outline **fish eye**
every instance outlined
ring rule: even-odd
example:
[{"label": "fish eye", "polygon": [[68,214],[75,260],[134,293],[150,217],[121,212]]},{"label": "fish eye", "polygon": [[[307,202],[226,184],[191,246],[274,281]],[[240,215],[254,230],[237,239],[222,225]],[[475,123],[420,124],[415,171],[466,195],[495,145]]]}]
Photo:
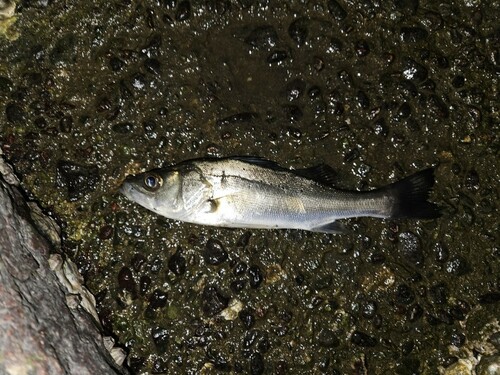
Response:
[{"label": "fish eye", "polygon": [[162,185],[163,182],[162,177],[156,174],[146,174],[143,181],[143,184],[146,190],[151,191],[155,191],[159,189]]}]

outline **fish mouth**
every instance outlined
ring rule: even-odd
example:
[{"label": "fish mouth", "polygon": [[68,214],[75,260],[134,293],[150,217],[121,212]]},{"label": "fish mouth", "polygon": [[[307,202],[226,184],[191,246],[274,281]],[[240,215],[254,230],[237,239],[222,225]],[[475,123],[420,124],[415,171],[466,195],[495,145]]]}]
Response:
[{"label": "fish mouth", "polygon": [[118,192],[127,197],[130,197],[132,191],[134,190],[132,185],[128,182],[126,181],[125,180],[119,188],[118,187]]}]

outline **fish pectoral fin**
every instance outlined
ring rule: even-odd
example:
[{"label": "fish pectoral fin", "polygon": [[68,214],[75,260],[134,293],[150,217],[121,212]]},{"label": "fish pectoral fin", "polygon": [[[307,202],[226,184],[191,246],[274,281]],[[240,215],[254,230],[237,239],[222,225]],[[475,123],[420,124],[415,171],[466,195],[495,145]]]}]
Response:
[{"label": "fish pectoral fin", "polygon": [[214,213],[217,211],[218,205],[217,199],[207,199],[200,208],[201,212],[208,213]]},{"label": "fish pectoral fin", "polygon": [[343,224],[335,221],[330,223],[329,223],[316,227],[310,229],[310,231],[317,232],[335,234],[344,234],[349,233],[349,229]]}]

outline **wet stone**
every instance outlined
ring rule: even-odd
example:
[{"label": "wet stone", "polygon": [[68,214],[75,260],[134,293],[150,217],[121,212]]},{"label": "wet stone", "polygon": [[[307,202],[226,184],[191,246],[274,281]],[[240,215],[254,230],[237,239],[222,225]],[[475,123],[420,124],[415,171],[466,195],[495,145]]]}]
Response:
[{"label": "wet stone", "polygon": [[70,201],[75,201],[81,198],[91,191],[94,191],[99,179],[99,174],[97,166],[86,166],[80,165],[67,161],[59,161],[57,165],[57,184],[61,187],[66,187],[67,191],[67,199]]},{"label": "wet stone", "polygon": [[147,72],[148,72],[154,75],[160,75],[161,71],[161,66],[160,62],[156,59],[152,58],[149,58],[144,61],[144,66]]},{"label": "wet stone", "polygon": [[131,293],[135,293],[136,291],[136,284],[131,270],[127,267],[122,267],[118,274],[118,283],[119,287]]},{"label": "wet stone", "polygon": [[480,180],[478,173],[474,170],[469,170],[471,171],[468,171],[465,177],[465,186],[468,190],[472,191],[476,191],[479,190],[479,186]]},{"label": "wet stone", "polygon": [[465,320],[467,315],[470,310],[470,309],[469,305],[459,300],[458,303],[451,307],[448,311],[451,316],[454,320],[462,321]]},{"label": "wet stone", "polygon": [[404,119],[409,117],[411,113],[411,109],[410,105],[406,102],[405,101],[399,108],[397,112],[397,116],[400,118]]},{"label": "wet stone", "polygon": [[329,53],[338,53],[342,52],[343,47],[343,43],[338,39],[336,38],[332,38],[330,41],[327,51]]},{"label": "wet stone", "polygon": [[71,116],[67,115],[60,119],[59,124],[59,128],[61,132],[66,133],[70,133],[72,129],[73,123],[73,119]]},{"label": "wet stone", "polygon": [[145,263],[146,259],[144,255],[137,253],[136,253],[133,257],[131,261],[131,265],[135,272],[139,272],[141,269],[143,264]]},{"label": "wet stone", "polygon": [[265,50],[273,47],[277,44],[278,40],[278,36],[273,26],[268,25],[257,27],[250,32],[244,41],[249,45],[259,50]]},{"label": "wet stone", "polygon": [[402,27],[400,30],[400,38],[403,42],[408,43],[416,43],[427,39],[428,35],[428,33],[425,29],[418,27]]},{"label": "wet stone", "polygon": [[17,104],[15,103],[9,103],[6,107],[5,112],[7,120],[12,123],[20,124],[24,123],[26,118],[26,114],[23,108]]},{"label": "wet stone", "polygon": [[284,115],[289,122],[293,122],[301,120],[303,116],[303,112],[302,111],[298,106],[294,105],[285,105],[287,106],[283,106]]},{"label": "wet stone", "polygon": [[141,371],[144,367],[145,363],[145,358],[143,357],[131,356],[127,358],[128,362],[128,365],[133,373],[140,373]]},{"label": "wet stone", "polygon": [[222,126],[234,125],[238,124],[247,123],[251,123],[259,119],[259,117],[258,113],[252,112],[241,112],[243,113],[239,113],[229,116],[217,121],[217,125]]},{"label": "wet stone", "polygon": [[152,260],[149,268],[150,272],[154,273],[155,274],[160,272],[163,267],[163,263],[162,258],[158,256],[159,257],[156,257]]},{"label": "wet stone", "polygon": [[273,372],[277,375],[284,375],[289,373],[288,370],[288,366],[286,362],[282,360],[277,362],[274,368],[275,368],[275,372]]},{"label": "wet stone", "polygon": [[123,123],[119,123],[112,126],[112,131],[116,133],[123,134],[128,134],[132,132],[134,127],[133,128],[133,124],[129,122],[121,122]]},{"label": "wet stone", "polygon": [[246,329],[250,329],[254,326],[255,322],[255,318],[254,316],[249,309],[244,309],[239,312],[238,316],[241,321]]},{"label": "wet stone", "polygon": [[243,274],[244,274],[248,267],[246,263],[244,262],[238,262],[234,268],[233,271],[234,275],[239,276]]},{"label": "wet stone", "polygon": [[314,86],[310,88],[308,92],[308,97],[311,99],[315,99],[321,97],[321,90],[318,86]]},{"label": "wet stone", "polygon": [[168,362],[161,358],[158,358],[154,360],[152,367],[152,373],[155,374],[166,374],[168,371]]},{"label": "wet stone", "polygon": [[351,342],[356,345],[358,346],[365,347],[373,347],[377,344],[377,340],[373,337],[365,333],[358,331],[354,331],[352,335],[351,336]]},{"label": "wet stone", "polygon": [[183,275],[186,271],[186,260],[182,255],[182,251],[180,247],[179,247],[175,253],[169,258],[168,263],[168,268],[170,271],[176,275]]},{"label": "wet stone", "polygon": [[435,92],[436,87],[436,83],[432,80],[430,79],[425,80],[420,86],[421,90],[424,91],[431,92]]},{"label": "wet stone", "polygon": [[150,120],[147,120],[143,122],[143,129],[145,137],[151,140],[158,138],[158,134],[156,131],[156,124],[154,121]]},{"label": "wet stone", "polygon": [[109,65],[112,71],[116,72],[121,71],[125,64],[124,61],[120,59],[118,57],[112,56],[109,61]]},{"label": "wet stone", "polygon": [[408,14],[411,15],[415,14],[419,6],[419,0],[394,0],[394,4],[396,8],[400,11]]},{"label": "wet stone", "polygon": [[456,257],[447,262],[445,268],[447,272],[456,276],[462,276],[470,272],[470,268],[466,260],[461,256],[457,255]]},{"label": "wet stone", "polygon": [[370,100],[369,98],[364,91],[359,90],[356,95],[356,99],[359,106],[363,109],[367,109],[370,105]]},{"label": "wet stone", "polygon": [[131,80],[131,84],[134,89],[138,90],[142,90],[146,88],[147,84],[147,80],[144,74],[140,73],[136,73],[132,78]]},{"label": "wet stone", "polygon": [[371,301],[367,301],[362,305],[361,314],[364,318],[368,319],[372,319],[375,315],[377,311],[377,305],[375,301],[369,300]]},{"label": "wet stone", "polygon": [[398,375],[416,375],[421,374],[420,369],[420,360],[416,358],[411,357],[407,357],[402,359],[400,364],[397,367],[395,373]]},{"label": "wet stone", "polygon": [[407,313],[408,320],[411,322],[414,322],[421,318],[423,315],[423,311],[422,307],[418,304],[416,304],[409,309]]},{"label": "wet stone", "polygon": [[359,158],[360,157],[360,153],[358,149],[352,149],[345,154],[344,158],[344,162],[351,162]]},{"label": "wet stone", "polygon": [[13,82],[9,79],[5,77],[1,76],[0,77],[0,94],[5,93],[7,93],[11,91],[13,86]]},{"label": "wet stone", "polygon": [[231,290],[235,293],[239,293],[240,292],[245,288],[246,282],[245,280],[236,280],[232,282],[231,282],[230,286]]},{"label": "wet stone", "polygon": [[166,306],[167,302],[167,293],[159,289],[155,289],[157,290],[154,290],[149,299],[149,308],[154,309],[162,308],[162,307]]},{"label": "wet stone", "polygon": [[404,78],[416,82],[421,82],[425,81],[428,77],[428,70],[422,65],[418,63],[414,60],[409,58],[404,58],[403,61],[403,71],[402,71]]},{"label": "wet stone", "polygon": [[424,256],[421,244],[419,238],[414,234],[410,232],[401,232],[398,237],[399,241],[398,244],[398,248],[399,252],[403,258],[409,263],[419,267],[423,265],[424,261]]},{"label": "wet stone", "polygon": [[259,353],[253,353],[250,358],[250,374],[253,375],[260,375],[264,373],[265,367],[263,356]]},{"label": "wet stone", "polygon": [[49,56],[51,62],[54,64],[62,63],[65,64],[73,62],[76,60],[77,52],[76,50],[77,38],[74,34],[69,33],[64,35],[58,40],[56,42]]},{"label": "wet stone", "polygon": [[156,348],[158,354],[162,354],[166,352],[167,350],[169,339],[169,334],[167,330],[167,329],[157,326],[151,330],[151,335]]},{"label": "wet stone", "polygon": [[431,113],[439,118],[443,119],[449,117],[449,111],[446,105],[441,98],[440,98],[436,95],[432,94],[434,95],[430,95],[427,101],[428,107]]},{"label": "wet stone", "polygon": [[110,239],[112,236],[114,232],[113,227],[110,225],[106,225],[102,226],[99,232],[99,238],[103,240]]},{"label": "wet stone", "polygon": [[500,292],[490,292],[483,294],[479,297],[478,302],[482,305],[486,305],[500,302]]},{"label": "wet stone", "polygon": [[156,54],[160,51],[162,44],[162,35],[157,33],[152,36],[141,50],[142,53],[149,56],[152,55]]},{"label": "wet stone", "polygon": [[249,279],[251,288],[257,289],[262,283],[264,279],[264,276],[262,272],[258,266],[254,265],[248,269],[248,271]]},{"label": "wet stone", "polygon": [[312,60],[312,65],[314,69],[318,72],[321,72],[325,67],[325,62],[323,58],[319,56],[314,56]]},{"label": "wet stone", "polygon": [[340,21],[347,17],[347,13],[341,5],[335,0],[328,0],[327,6],[329,12],[335,20]]},{"label": "wet stone", "polygon": [[406,284],[402,284],[397,287],[396,291],[395,296],[396,303],[400,304],[405,305],[411,304],[414,300],[414,294],[410,287]]},{"label": "wet stone", "polygon": [[453,87],[458,89],[463,87],[465,83],[465,80],[464,76],[460,75],[458,75],[453,78],[452,83]]},{"label": "wet stone", "polygon": [[386,119],[380,118],[376,120],[375,121],[373,125],[373,130],[376,135],[379,135],[385,137],[388,135],[388,129],[385,120]]},{"label": "wet stone", "polygon": [[288,101],[293,101],[301,97],[304,92],[306,86],[305,82],[299,79],[295,79],[287,84],[285,91],[286,97]]},{"label": "wet stone", "polygon": [[298,46],[302,46],[305,42],[307,38],[308,34],[308,30],[307,25],[308,20],[305,18],[299,18],[291,23],[288,29],[288,33],[291,38],[295,41]]},{"label": "wet stone", "polygon": [[229,371],[231,367],[227,359],[224,355],[224,354],[219,351],[216,351],[210,348],[206,351],[207,358],[214,366],[216,370],[223,371]]},{"label": "wet stone", "polygon": [[404,79],[398,82],[398,88],[405,97],[407,99],[412,97],[416,97],[418,95],[418,91],[417,88],[413,82],[407,79]]},{"label": "wet stone", "polygon": [[191,5],[189,1],[181,1],[178,5],[175,15],[175,19],[180,22],[185,21],[189,19],[191,15]]},{"label": "wet stone", "polygon": [[42,117],[39,117],[34,120],[34,125],[39,129],[45,129],[47,126],[48,125],[46,119]]},{"label": "wet stone", "polygon": [[432,301],[433,303],[441,305],[446,303],[448,298],[448,290],[447,286],[443,283],[439,283],[439,284],[434,285],[429,289],[429,293]]},{"label": "wet stone", "polygon": [[227,307],[229,302],[229,298],[223,295],[215,286],[211,285],[207,285],[204,289],[202,295],[202,309],[204,314],[208,316],[213,316],[219,313]]},{"label": "wet stone", "polygon": [[269,338],[268,339],[266,332],[265,334],[264,332],[263,337],[261,337],[257,344],[257,348],[260,353],[265,353],[269,351],[270,347],[270,343]]},{"label": "wet stone", "polygon": [[340,341],[334,331],[330,329],[324,328],[320,330],[320,331],[317,338],[319,345],[326,348],[331,348],[335,347],[339,345]]},{"label": "wet stone", "polygon": [[288,54],[286,51],[282,50],[277,50],[270,53],[267,58],[267,62],[270,64],[278,63],[283,61],[287,59],[288,58]]},{"label": "wet stone", "polygon": [[228,259],[228,254],[224,248],[221,242],[215,239],[209,239],[205,247],[203,254],[204,260],[206,264],[213,265],[218,265],[224,262]]},{"label": "wet stone", "polygon": [[367,56],[370,52],[370,48],[368,44],[365,40],[360,40],[355,43],[354,48],[355,52],[358,57],[362,57]]},{"label": "wet stone", "polygon": [[252,232],[248,231],[245,231],[238,240],[236,244],[237,247],[244,247],[248,246],[249,242],[252,235]]}]

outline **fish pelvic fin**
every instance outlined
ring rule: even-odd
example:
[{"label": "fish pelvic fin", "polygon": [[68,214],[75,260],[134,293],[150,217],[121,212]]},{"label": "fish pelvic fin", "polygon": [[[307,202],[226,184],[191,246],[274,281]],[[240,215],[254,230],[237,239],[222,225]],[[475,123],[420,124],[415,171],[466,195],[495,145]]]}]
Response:
[{"label": "fish pelvic fin", "polygon": [[428,168],[380,189],[392,198],[393,202],[392,210],[390,216],[392,218],[433,219],[441,216],[441,209],[435,204],[428,201],[429,196],[435,183],[433,168]]}]

